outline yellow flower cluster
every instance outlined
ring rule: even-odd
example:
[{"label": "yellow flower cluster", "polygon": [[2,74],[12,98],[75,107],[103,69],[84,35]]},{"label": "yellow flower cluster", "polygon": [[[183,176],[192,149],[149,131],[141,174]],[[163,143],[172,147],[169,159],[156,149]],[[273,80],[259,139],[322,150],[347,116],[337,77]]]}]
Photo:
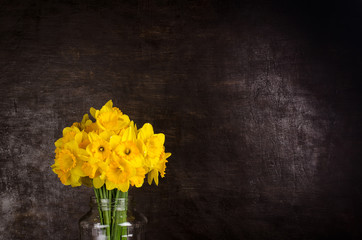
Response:
[{"label": "yellow flower cluster", "polygon": [[105,184],[107,189],[111,190],[116,188],[124,192],[128,191],[130,185],[140,187],[143,185],[146,174],[148,175],[148,183],[150,184],[154,181],[158,186],[158,176],[164,177],[167,159],[171,154],[165,152],[164,144],[165,140],[164,134],[155,134],[152,125],[148,123],[144,124],[142,128],[138,129],[128,116],[122,113],[120,109],[114,107],[110,99],[99,111],[91,107],[90,112],[96,122],[90,120],[88,114],[84,115],[82,121],[74,123],[71,127],[66,127],[63,131],[63,137],[55,141],[56,151],[55,163],[51,166],[53,171],[57,174],[63,184],[75,187],[83,184],[97,188],[101,187]]}]

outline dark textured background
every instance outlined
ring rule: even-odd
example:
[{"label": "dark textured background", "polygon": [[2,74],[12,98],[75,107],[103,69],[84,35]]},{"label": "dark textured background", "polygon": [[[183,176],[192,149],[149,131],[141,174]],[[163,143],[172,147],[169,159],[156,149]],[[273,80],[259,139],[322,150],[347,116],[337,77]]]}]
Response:
[{"label": "dark textured background", "polygon": [[166,178],[161,180],[159,187],[147,186],[133,191],[138,209],[149,218],[147,233],[148,239],[163,240],[178,239],[358,239],[362,234],[362,181],[361,100],[359,83],[362,79],[362,3],[358,1],[165,1],[140,0],[108,1],[22,1],[0,0],[0,134],[1,184],[0,239],[77,239],[77,221],[87,211],[92,189],[64,187],[49,167],[53,162],[54,141],[61,136],[62,129],[79,120],[92,106],[98,108],[110,99],[139,125],[151,121],[156,131],[166,133],[166,149],[174,154],[169,160]]}]

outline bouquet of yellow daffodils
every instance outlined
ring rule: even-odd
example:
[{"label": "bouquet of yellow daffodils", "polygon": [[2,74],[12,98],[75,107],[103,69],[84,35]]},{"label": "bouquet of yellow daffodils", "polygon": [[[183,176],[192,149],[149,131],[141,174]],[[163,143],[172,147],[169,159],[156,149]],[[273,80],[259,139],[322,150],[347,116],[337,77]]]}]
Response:
[{"label": "bouquet of yellow daffodils", "polygon": [[[90,112],[95,121],[90,120],[88,113],[84,115],[81,122],[76,122],[70,127],[63,128],[63,137],[55,141],[55,163],[51,166],[54,173],[56,173],[64,185],[70,185],[74,187],[84,185],[93,187],[96,195],[102,225],[107,225],[107,239],[120,239],[126,229],[122,229],[122,224],[125,220],[126,206],[109,206],[113,202],[126,202],[118,200],[126,199],[130,186],[141,187],[146,176],[150,185],[154,181],[157,186],[159,175],[164,178],[167,159],[171,154],[166,152],[164,147],[165,137],[163,133],[155,134],[152,125],[146,122],[139,130],[132,120],[117,107],[113,107],[113,103],[110,99],[99,111],[91,107]],[[115,210],[123,210],[121,212]]]}]

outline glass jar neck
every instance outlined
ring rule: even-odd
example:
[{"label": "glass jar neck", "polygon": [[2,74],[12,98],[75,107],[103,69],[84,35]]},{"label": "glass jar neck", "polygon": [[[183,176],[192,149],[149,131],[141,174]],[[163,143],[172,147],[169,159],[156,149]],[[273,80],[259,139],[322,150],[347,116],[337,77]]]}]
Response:
[{"label": "glass jar neck", "polygon": [[90,202],[89,204],[91,212],[98,212],[98,205],[97,200],[95,196],[93,196],[90,198]]}]

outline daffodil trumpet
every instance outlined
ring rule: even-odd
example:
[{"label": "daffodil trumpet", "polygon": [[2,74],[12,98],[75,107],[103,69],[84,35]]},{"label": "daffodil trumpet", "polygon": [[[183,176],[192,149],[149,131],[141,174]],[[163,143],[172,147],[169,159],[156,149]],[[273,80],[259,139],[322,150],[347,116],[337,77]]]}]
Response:
[{"label": "daffodil trumpet", "polygon": [[99,110],[90,107],[90,113],[94,120],[92,121],[88,114],[84,115],[82,121],[73,123],[72,126],[63,129],[63,136],[55,142],[55,161],[51,168],[56,173],[63,184],[75,187],[83,185],[94,188],[95,195],[97,199],[101,224],[109,226],[106,231],[107,240],[125,239],[127,229],[125,225],[127,214],[128,191],[131,186],[138,188],[142,187],[146,176],[150,186],[154,181],[157,186],[159,182],[159,177],[164,178],[167,160],[171,153],[164,152],[165,135],[161,133],[155,134],[151,124],[146,123],[139,129],[129,117],[118,108],[113,106],[111,99]]}]

